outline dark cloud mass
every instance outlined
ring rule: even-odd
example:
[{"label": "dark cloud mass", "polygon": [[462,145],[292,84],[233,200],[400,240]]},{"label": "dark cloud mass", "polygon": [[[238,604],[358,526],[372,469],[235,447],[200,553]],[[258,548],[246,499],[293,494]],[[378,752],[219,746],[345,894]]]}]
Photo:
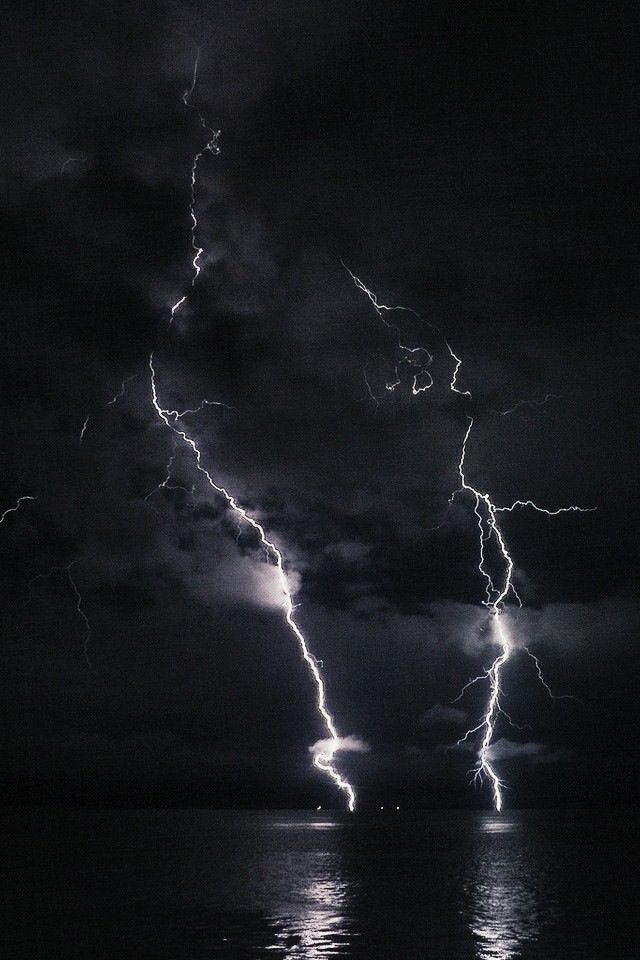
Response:
[{"label": "dark cloud mass", "polygon": [[[468,414],[476,418],[466,460],[467,476],[505,505],[520,497],[550,507],[574,502],[597,512],[552,518],[524,512],[502,515],[524,608],[509,613],[515,644],[536,650],[553,689],[579,699],[548,701],[524,652],[508,665],[509,712],[526,730],[501,729],[494,752],[511,784],[510,803],[602,801],[615,777],[620,800],[636,797],[637,651],[637,290],[635,49],[623,30],[556,9],[553,19],[453,14],[451,6],[268,2],[26,5],[8,14],[11,37],[2,66],[6,99],[2,188],[4,259],[0,511],[31,495],[0,527],[5,665],[2,673],[4,798],[177,803],[332,804],[337,798],[309,764],[308,747],[325,735],[313,709],[310,679],[281,617],[276,576],[253,539],[201,482],[188,451],[176,445],[151,408],[148,357],[154,351],[163,403],[181,409],[216,400],[188,419],[211,469],[266,526],[287,556],[302,625],[326,673],[330,702],[348,749],[339,759],[367,802],[396,797],[409,804],[484,802],[466,786],[469,754],[444,749],[481,710],[481,690],[450,702],[491,657],[471,504],[459,498],[447,512]],[[397,359],[394,338],[350,280],[344,262],[387,303],[411,306],[427,321],[401,315],[402,335],[432,350],[435,387],[414,399],[406,372],[396,392],[384,389]],[[196,43],[202,52],[194,102],[220,131],[220,156],[204,155],[196,188],[202,273],[191,293],[189,174],[204,131],[180,97],[190,82]],[[92,632],[89,670],[83,656],[84,627],[65,568],[70,562]],[[459,377],[471,400],[450,392],[451,364],[440,329],[464,362]],[[169,330],[169,306],[188,291],[189,299]]]}]

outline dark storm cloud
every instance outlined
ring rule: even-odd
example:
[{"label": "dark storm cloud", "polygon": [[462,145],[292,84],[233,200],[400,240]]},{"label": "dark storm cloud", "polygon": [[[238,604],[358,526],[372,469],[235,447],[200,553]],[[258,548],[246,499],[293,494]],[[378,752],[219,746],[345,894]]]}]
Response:
[{"label": "dark storm cloud", "polygon": [[465,711],[457,707],[449,705],[436,704],[425,712],[419,720],[420,726],[458,725],[468,718]]},{"label": "dark storm cloud", "polygon": [[[4,292],[2,504],[26,492],[39,498],[1,527],[9,657],[5,707],[14,742],[7,765],[15,782],[69,781],[93,792],[180,795],[181,781],[223,798],[308,797],[325,788],[308,768],[307,747],[322,735],[312,710],[308,678],[278,615],[273,569],[204,487],[185,451],[176,451],[171,481],[185,490],[159,490],[175,445],[151,409],[147,358],[155,349],[163,402],[182,408],[207,397],[235,408],[208,407],[188,420],[217,476],[266,524],[288,556],[302,621],[324,666],[340,731],[370,743],[370,753],[340,758],[372,797],[398,783],[414,798],[460,799],[468,759],[437,753],[440,732],[423,718],[459,708],[474,715],[480,700],[445,706],[491,654],[470,504],[460,500],[446,513],[468,413],[477,418],[467,454],[468,475],[503,504],[522,497],[550,507],[571,502],[599,508],[595,514],[565,517],[502,515],[526,609],[516,620],[515,642],[543,652],[553,680],[588,703],[583,713],[538,699],[527,671],[513,669],[514,704],[533,727],[516,747],[540,742],[577,757],[569,781],[577,792],[591,775],[584,744],[604,750],[625,713],[616,696],[633,661],[635,469],[628,431],[635,425],[634,267],[631,97],[635,61],[625,40],[602,37],[561,18],[528,34],[507,19],[499,30],[407,4],[393,6],[325,4],[126,5],[82,3],[12,15],[14,42],[2,68],[10,91],[2,197],[9,280]],[[434,391],[417,398],[384,389],[398,355],[393,338],[341,266],[341,259],[388,303],[405,303],[442,329],[464,361],[459,380],[474,401],[451,397],[449,359],[437,330],[403,318],[403,332],[434,351]],[[197,193],[203,274],[169,334],[169,305],[190,288],[189,175],[202,130],[180,98],[191,77],[195,41],[202,47],[196,101],[221,131],[221,156],[203,159]],[[93,675],[85,674],[81,631],[68,584],[59,573],[27,590],[29,578],[78,559],[74,572],[93,626]],[[505,418],[495,413],[549,392],[562,398]],[[623,745],[607,753],[611,771],[623,764]],[[133,376],[122,399],[108,407],[124,377]],[[552,796],[557,783],[542,780],[539,792]],[[366,393],[365,371],[380,406]]]}]

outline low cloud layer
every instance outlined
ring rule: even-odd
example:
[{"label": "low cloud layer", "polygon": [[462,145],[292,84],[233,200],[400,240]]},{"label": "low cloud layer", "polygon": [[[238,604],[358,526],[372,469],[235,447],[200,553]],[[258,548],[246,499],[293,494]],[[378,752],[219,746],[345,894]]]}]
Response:
[{"label": "low cloud layer", "polygon": [[368,753],[371,749],[370,745],[355,735],[348,735],[343,737],[324,739],[318,740],[308,748],[310,753],[314,755],[321,753]]}]

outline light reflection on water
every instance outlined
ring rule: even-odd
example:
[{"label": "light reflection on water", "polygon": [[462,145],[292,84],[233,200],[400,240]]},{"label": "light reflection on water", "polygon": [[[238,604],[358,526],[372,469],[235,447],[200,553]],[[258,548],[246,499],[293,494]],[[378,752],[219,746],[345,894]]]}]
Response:
[{"label": "light reflection on water", "polygon": [[308,883],[302,892],[303,904],[294,917],[272,918],[277,928],[274,943],[268,948],[275,951],[285,948],[285,956],[299,956],[313,960],[323,960],[330,957],[343,956],[351,939],[350,924],[346,915],[349,909],[349,885],[338,876],[324,876]]},{"label": "light reflection on water", "polygon": [[257,960],[261,957],[283,960],[576,960],[611,957],[617,960],[637,960],[637,880],[635,860],[640,822],[635,814],[511,811],[498,817],[478,812],[414,811],[391,816],[365,812],[352,817],[339,812],[151,811],[8,811],[0,816],[0,835],[9,854],[0,864],[4,911],[16,919],[5,954],[14,958],[42,956],[79,960],[100,956],[101,960]]},{"label": "light reflection on water", "polygon": [[[349,955],[348,948],[353,936],[353,888],[346,875],[340,844],[329,849],[313,849],[306,851],[303,860],[289,866],[297,874],[299,885],[296,890],[294,909],[289,912],[269,917],[274,931],[274,941],[266,948],[272,955],[288,957],[302,957],[306,960],[318,960]],[[339,830],[344,824],[326,815],[312,820],[278,820],[273,823],[274,830],[294,830],[299,834]]]},{"label": "light reflection on water", "polygon": [[526,945],[537,940],[543,928],[553,919],[555,912],[544,865],[540,861],[522,829],[522,819],[515,815],[485,815],[480,821],[475,850],[465,882],[465,890],[469,906],[469,926],[476,942],[476,955],[479,960],[512,960],[520,956]]}]

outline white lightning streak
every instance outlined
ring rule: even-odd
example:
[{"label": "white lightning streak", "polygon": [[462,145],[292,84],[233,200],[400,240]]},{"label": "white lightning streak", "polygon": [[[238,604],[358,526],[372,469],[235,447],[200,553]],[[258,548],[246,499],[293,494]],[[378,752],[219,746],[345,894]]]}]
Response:
[{"label": "white lightning streak", "polygon": [[[399,305],[388,305],[380,303],[375,293],[341,261],[343,267],[349,275],[357,288],[366,295],[381,321],[396,334],[398,347],[405,355],[395,367],[395,381],[387,382],[386,389],[392,393],[400,383],[399,368],[403,362],[415,370],[412,385],[412,392],[414,396],[424,392],[432,387],[434,382],[429,369],[433,361],[433,355],[425,347],[419,346],[410,347],[401,341],[401,332],[398,326],[387,319],[385,313],[397,312],[406,313],[437,331],[454,363],[454,368],[449,386],[451,391],[459,395],[471,398],[472,394],[469,390],[460,390],[457,385],[457,378],[463,362],[456,354],[438,325],[426,319],[413,309]],[[427,360],[421,363],[415,356],[421,353],[426,354]],[[427,375],[428,379],[422,386],[418,386],[419,377]]]},{"label": "white lightning streak", "polygon": [[514,406],[508,409],[500,411],[496,410],[490,411],[493,413],[500,416],[507,416],[516,413],[521,407],[539,408],[543,407],[551,400],[558,400],[562,399],[562,395],[547,393],[543,399],[539,400],[520,400],[514,404]]},{"label": "white lightning streak", "polygon": [[[572,505],[551,509],[539,506],[532,500],[517,500],[508,506],[497,506],[488,493],[478,490],[468,482],[465,473],[466,450],[474,419],[469,417],[469,423],[463,439],[458,469],[461,484],[450,496],[445,518],[457,494],[465,492],[473,496],[473,511],[477,521],[479,548],[478,570],[485,582],[485,598],[482,603],[491,611],[495,634],[501,651],[489,668],[467,682],[453,702],[459,700],[469,687],[485,680],[489,681],[489,698],[481,721],[462,736],[457,744],[465,743],[472,735],[483,731],[473,780],[489,779],[492,785],[494,804],[497,811],[502,811],[504,785],[491,762],[491,750],[497,718],[502,715],[513,725],[500,703],[502,669],[513,653],[513,647],[502,614],[504,604],[510,595],[522,606],[514,581],[514,563],[497,520],[498,513],[512,512],[517,509],[527,508],[548,516],[555,516],[565,513],[587,513],[596,509]],[[381,321],[396,333],[399,349],[411,355],[421,348],[403,346],[399,328],[387,319],[386,314],[395,311],[406,312],[419,319],[424,319],[411,308],[381,304],[374,293],[343,263],[345,269],[358,289],[366,295]],[[438,331],[454,364],[449,388],[454,393],[471,398],[471,391],[458,389],[457,378],[463,364],[438,326],[426,321],[430,326]],[[496,544],[505,571],[497,586],[486,565],[486,545],[493,540]],[[538,407],[559,396],[548,393],[542,401],[520,401],[508,410],[496,412],[506,416],[523,406]],[[557,699],[544,679],[538,659],[525,648],[535,663],[539,680],[550,695]],[[393,390],[400,384],[399,363],[396,367],[396,381],[387,384],[387,390]],[[415,375],[412,390],[414,395],[432,385],[417,390]],[[433,356],[426,350],[429,359],[424,366],[429,367]]]},{"label": "white lightning streak", "polygon": [[541,684],[552,699],[559,700],[564,700],[569,699],[580,703],[580,699],[570,694],[561,694],[559,695],[554,693],[544,677],[539,659],[528,647],[525,646],[522,648],[534,663],[536,668],[538,678]]},{"label": "white lightning streak", "polygon": [[463,361],[456,355],[449,343],[445,340],[447,348],[451,357],[455,361],[455,366],[450,384],[451,391],[463,396],[471,398],[472,394],[469,390],[459,390],[457,386],[457,377]]},{"label": "white lightning streak", "polygon": [[83,608],[83,598],[72,575],[72,569],[80,560],[76,560],[69,564],[66,569],[69,582],[74,592],[76,600],[76,611],[83,621],[85,629],[85,634],[83,644],[83,654],[88,667],[92,670],[92,664],[89,655],[89,646],[93,636],[90,622]]},{"label": "white lightning streak", "polygon": [[119,391],[106,403],[106,406],[110,406],[116,404],[120,399],[124,398],[126,390],[128,383],[132,381],[138,374],[133,374],[121,381],[121,386]]},{"label": "white lightning streak", "polygon": [[33,584],[40,580],[47,579],[55,573],[65,573],[68,581],[73,591],[75,598],[75,608],[77,613],[83,621],[85,631],[83,645],[83,653],[88,667],[92,670],[92,664],[89,657],[89,646],[93,636],[92,627],[83,607],[83,599],[76,582],[72,574],[72,569],[81,562],[80,559],[72,560],[68,565],[61,567],[54,567],[46,573],[38,574],[29,581],[28,586],[30,592]]},{"label": "white lightning streak", "polygon": [[324,746],[314,753],[313,762],[316,767],[327,775],[346,796],[349,811],[355,810],[356,796],[353,786],[340,774],[333,764],[334,758],[340,747],[340,738],[333,718],[327,707],[325,685],[318,662],[310,651],[306,640],[294,617],[295,606],[286,574],[284,557],[278,547],[269,539],[263,526],[238,503],[233,495],[217,482],[202,462],[202,453],[196,442],[178,423],[178,414],[162,407],[158,395],[155,369],[152,354],[149,359],[152,404],[159,418],[193,453],[197,470],[202,474],[210,487],[224,499],[236,518],[244,522],[257,533],[261,543],[276,567],[282,592],[285,621],[296,639],[303,657],[309,669],[316,688],[316,706],[330,737]]},{"label": "white lightning streak", "polygon": [[549,516],[556,516],[560,514],[573,512],[586,513],[593,512],[598,508],[592,507],[586,508],[574,505],[567,506],[554,509],[550,509],[538,506],[532,500],[516,500],[511,505],[503,507],[495,507],[495,512],[513,512],[514,508],[528,507],[539,513],[543,513]]},{"label": "white lightning streak", "polygon": [[[513,648],[502,614],[502,606],[511,593],[521,606],[521,602],[513,582],[514,562],[508,550],[504,536],[497,522],[497,512],[512,512],[515,507],[530,508],[537,512],[552,516],[567,512],[589,512],[596,508],[583,508],[573,505],[552,510],[539,507],[531,500],[517,501],[507,507],[496,506],[489,495],[473,487],[467,480],[465,473],[465,464],[467,445],[473,424],[473,418],[469,417],[469,422],[463,441],[458,470],[460,478],[460,490],[469,492],[474,497],[474,512],[478,520],[479,542],[479,556],[478,569],[485,581],[486,598],[483,602],[491,611],[495,631],[501,651],[486,672],[470,681],[462,688],[461,695],[470,686],[484,679],[488,679],[490,695],[481,723],[463,736],[457,743],[465,742],[470,735],[480,730],[484,730],[478,754],[478,763],[473,778],[480,781],[485,776],[491,781],[495,808],[499,813],[502,809],[504,785],[491,762],[490,755],[497,717],[502,713],[507,716],[500,703],[502,669],[511,656]],[[493,537],[496,541],[501,559],[504,563],[504,575],[500,586],[496,586],[491,575],[485,565],[485,544]],[[537,667],[538,678],[548,693],[556,699],[543,677],[538,659],[525,648]]]},{"label": "white lightning streak", "polygon": [[375,404],[376,413],[380,405],[378,399],[373,392],[370,381],[369,380],[366,365],[363,369],[363,377],[366,387],[369,399]]},{"label": "white lightning streak", "polygon": [[34,496],[25,495],[18,498],[15,504],[11,507],[4,510],[4,511],[0,516],[0,524],[2,524],[8,515],[18,511],[22,503],[26,501],[34,501],[38,498]]},{"label": "white lightning streak", "polygon": [[82,444],[88,426],[89,420],[89,416],[87,416],[84,421],[79,435],[79,444]]},{"label": "white lightning streak", "polygon": [[230,405],[220,401],[215,401],[204,399],[196,408],[188,408],[182,411],[169,411],[176,419],[180,419],[188,415],[196,414],[202,411],[206,406],[219,406],[231,410],[237,409],[231,405]]},{"label": "white lightning streak", "polygon": [[188,494],[189,493],[193,494],[195,488],[193,486],[190,490],[179,484],[170,484],[172,470],[176,455],[174,451],[167,464],[165,478],[152,490],[144,497],[144,501],[148,502],[153,495],[163,489],[170,490],[180,490]]},{"label": "white lightning streak", "polygon": [[[192,223],[191,228],[191,243],[193,251],[191,288],[193,289],[201,271],[200,258],[205,250],[197,242],[198,221],[196,211],[196,185],[198,168],[201,160],[206,153],[217,155],[220,151],[218,144],[220,131],[212,128],[197,108],[191,101],[191,97],[195,89],[197,82],[200,57],[200,51],[199,46],[196,50],[191,86],[183,92],[182,101],[185,106],[195,109],[200,123],[208,138],[205,144],[195,155],[192,161],[190,183],[190,203],[189,210]],[[176,301],[170,308],[169,327],[173,324],[176,314],[187,300],[187,293]]]},{"label": "white lightning streak", "polygon": [[75,163],[81,164],[87,162],[88,157],[75,157],[71,156],[66,159],[62,164],[60,168],[60,174],[64,173],[68,166]]},{"label": "white lightning streak", "polygon": [[[433,378],[428,369],[433,361],[433,356],[427,348],[421,346],[410,347],[401,341],[402,334],[398,326],[386,318],[385,314],[396,312],[407,313],[419,320],[423,320],[417,312],[410,308],[398,305],[390,306],[379,302],[375,294],[341,261],[343,267],[349,275],[357,288],[366,295],[380,320],[395,333],[398,348],[404,355],[395,367],[395,380],[386,382],[386,391],[393,392],[401,383],[399,369],[402,364],[408,365],[413,372],[412,393],[415,396],[428,390],[433,386]],[[420,378],[424,376],[428,379],[424,384],[419,385]],[[449,348],[452,356],[458,363],[458,369],[461,363]],[[422,354],[427,358],[421,360],[418,356]]]},{"label": "white lightning streak", "polygon": [[489,671],[486,671],[469,680],[461,689],[456,697],[451,702],[452,704],[460,701],[468,689],[478,683],[489,678]]}]

